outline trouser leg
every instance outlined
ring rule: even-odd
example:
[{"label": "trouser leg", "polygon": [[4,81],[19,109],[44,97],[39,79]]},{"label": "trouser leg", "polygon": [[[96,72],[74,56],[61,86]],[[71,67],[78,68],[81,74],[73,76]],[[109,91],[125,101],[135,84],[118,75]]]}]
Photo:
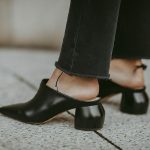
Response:
[{"label": "trouser leg", "polygon": [[64,38],[60,55],[58,60],[55,64],[56,67],[69,74],[87,77],[102,78],[109,78],[109,68],[112,51],[114,44],[115,35],[119,9],[120,4],[120,0],[71,0],[70,9]]},{"label": "trouser leg", "polygon": [[119,14],[117,31],[116,35],[115,44],[113,52],[113,58],[126,58],[133,59],[150,58],[150,1],[146,0],[122,0],[120,8],[120,12]]}]

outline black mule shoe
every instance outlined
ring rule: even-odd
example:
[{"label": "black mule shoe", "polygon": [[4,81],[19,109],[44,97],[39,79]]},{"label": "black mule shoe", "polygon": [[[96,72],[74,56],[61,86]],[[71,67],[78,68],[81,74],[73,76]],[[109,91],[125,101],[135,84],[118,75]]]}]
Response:
[{"label": "black mule shoe", "polygon": [[84,102],[68,96],[52,89],[50,87],[46,86],[46,84],[48,80],[44,79],[41,83],[40,87],[37,93],[33,99],[27,102],[23,103],[6,106],[0,108],[0,113],[4,114],[6,116],[26,123],[35,124],[42,124],[53,118],[58,114],[71,109],[76,108],[75,119],[75,127],[76,129],[87,130],[94,130],[101,129],[104,123],[104,120],[105,112],[101,103],[100,102],[100,98],[98,97],[92,100],[90,100],[86,102]]},{"label": "black mule shoe", "polygon": [[[147,93],[146,92],[145,87],[144,87],[140,89],[134,89],[126,88],[115,83],[111,80],[99,80],[99,82],[101,89],[99,95],[99,96],[103,98],[109,96],[114,95],[120,93],[122,93],[122,96],[120,108],[121,111],[130,114],[143,114],[147,113],[149,102],[149,98]],[[140,68],[146,69],[146,65],[143,64],[139,66],[135,69]]]}]

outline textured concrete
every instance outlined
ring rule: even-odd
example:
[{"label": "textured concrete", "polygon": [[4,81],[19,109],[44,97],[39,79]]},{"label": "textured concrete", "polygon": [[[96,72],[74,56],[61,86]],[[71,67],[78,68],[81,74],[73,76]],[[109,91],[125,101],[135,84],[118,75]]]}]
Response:
[{"label": "textured concrete", "polygon": [[[50,122],[44,125],[36,126],[38,125],[30,125],[19,122],[5,117],[0,114],[0,150],[20,150],[29,149],[44,150],[49,149],[53,150],[57,149],[68,150],[72,149],[77,150],[113,150],[117,149],[111,144],[107,141],[109,140],[124,150],[149,150],[150,148],[150,111],[145,115],[137,116],[124,114],[119,111],[119,100],[120,96],[116,96],[104,102],[104,106],[106,110],[106,119],[104,128],[98,132],[108,139],[106,140],[102,138],[93,132],[78,131],[73,128],[73,117],[66,113],[60,115]],[[9,50],[5,49],[1,49],[0,54],[0,95],[0,106],[14,103],[27,101],[29,99],[35,94],[34,86],[38,87],[40,82],[42,78],[47,78],[52,72],[54,68],[54,64],[58,57],[59,53],[54,52],[50,52],[42,50],[36,51],[30,51],[26,49],[19,51],[13,49]],[[150,82],[148,79],[150,72],[149,68],[146,74],[146,78],[147,90],[149,91],[150,86]],[[146,61],[147,65],[150,61]]]}]

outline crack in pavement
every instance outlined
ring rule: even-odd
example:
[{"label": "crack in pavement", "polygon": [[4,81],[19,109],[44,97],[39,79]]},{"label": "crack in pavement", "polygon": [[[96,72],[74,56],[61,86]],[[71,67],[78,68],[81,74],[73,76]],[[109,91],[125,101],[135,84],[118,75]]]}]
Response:
[{"label": "crack in pavement", "polygon": [[[124,150],[122,148],[117,145],[107,138],[102,134],[95,130],[96,131],[92,131],[94,132],[104,140],[111,144],[112,145],[119,150]],[[66,112],[73,117],[74,117],[74,114],[69,111]]]}]

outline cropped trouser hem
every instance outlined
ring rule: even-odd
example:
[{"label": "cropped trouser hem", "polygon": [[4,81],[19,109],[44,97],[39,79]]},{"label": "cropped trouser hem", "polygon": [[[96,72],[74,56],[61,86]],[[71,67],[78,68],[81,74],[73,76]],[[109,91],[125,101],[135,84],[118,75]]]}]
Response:
[{"label": "cropped trouser hem", "polygon": [[87,77],[91,77],[103,79],[109,79],[109,68],[112,51],[113,49],[116,30],[119,10],[120,0],[82,0],[71,0],[67,23],[64,37],[63,41],[60,55],[57,64],[56,62],[56,67],[57,67],[65,72],[76,75],[81,76]]},{"label": "cropped trouser hem", "polygon": [[58,63],[60,62],[55,62],[55,67],[66,73],[70,75],[73,75],[83,77],[95,78],[100,79],[105,79],[106,80],[110,78],[110,75],[109,74],[107,75],[102,76],[94,74],[85,73],[81,73],[70,71],[70,70],[65,68],[61,66],[62,65]]},{"label": "cropped trouser hem", "polygon": [[[113,49],[114,53],[112,55],[112,59],[135,59],[133,60],[138,59],[150,59],[150,56],[149,49],[147,49],[147,47],[142,46],[144,47],[140,49],[144,49],[145,50],[144,52],[139,49],[127,48],[126,49],[120,48],[115,49],[115,48]],[[133,52],[134,50],[134,54]]]},{"label": "cropped trouser hem", "polygon": [[127,56],[123,55],[125,56],[117,55],[115,56],[113,56],[112,59],[127,59],[131,60],[132,58],[132,60],[139,59],[150,59],[150,57],[148,56],[142,56],[144,57],[138,56],[130,56],[132,57]]},{"label": "cropped trouser hem", "polygon": [[150,59],[150,18],[149,16],[150,12],[150,1],[131,0],[71,0],[67,23],[64,37],[63,41],[60,55],[58,61],[55,66],[61,70],[69,74],[74,75],[86,77],[91,77],[103,79],[109,79],[109,71],[111,58],[140,59]]}]

